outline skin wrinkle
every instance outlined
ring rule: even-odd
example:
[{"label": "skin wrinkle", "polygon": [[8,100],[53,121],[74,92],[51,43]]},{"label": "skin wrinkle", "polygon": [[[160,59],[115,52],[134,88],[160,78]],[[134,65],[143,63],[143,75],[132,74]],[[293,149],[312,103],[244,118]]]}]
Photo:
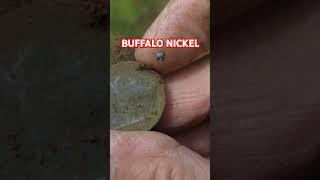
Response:
[{"label": "skin wrinkle", "polygon": [[[152,135],[157,135],[157,141],[154,141],[150,135],[148,141],[148,142],[152,142],[147,144],[151,144],[149,148],[154,151],[154,147],[156,147],[160,149],[165,149],[167,147],[173,147],[177,146],[178,143],[172,138],[170,136],[164,135],[161,134],[157,132],[153,132]],[[138,144],[146,144],[146,140],[145,139],[146,137],[142,138],[141,138],[139,142],[136,143]],[[156,151],[158,152],[153,152],[159,154],[166,152],[160,151]],[[143,151],[143,153],[146,153],[146,151]],[[146,149],[145,147],[144,150]]]},{"label": "skin wrinkle", "polygon": [[[200,112],[204,109],[206,113],[209,107],[207,106],[208,104],[206,99],[189,99],[189,98],[182,101],[173,103],[171,103],[168,107],[168,111],[173,108],[175,109],[175,111],[179,112],[179,109],[183,116],[183,112],[187,112],[191,110],[193,110],[195,112]],[[200,113],[199,115],[201,115]],[[174,114],[173,116],[175,116]]]},{"label": "skin wrinkle", "polygon": [[171,97],[173,98],[171,99],[176,99],[185,98],[185,96],[190,97],[194,97],[192,96],[196,97],[198,96],[202,97],[207,96],[207,92],[202,90],[201,88],[193,88],[187,89],[175,88],[171,88],[171,93],[175,95]]},{"label": "skin wrinkle", "polygon": [[[174,139],[169,136],[156,132],[132,132],[126,133],[119,131],[115,132],[117,133],[112,133],[111,142],[111,147],[115,147],[119,151],[111,151],[111,154],[117,153],[124,154],[128,153],[135,152],[142,154],[148,153],[152,154],[156,154],[163,153],[163,151],[155,151],[159,149],[161,150],[166,148],[164,147],[174,147],[178,144]],[[140,147],[140,144],[143,144],[143,147]],[[144,135],[142,136],[139,135]],[[127,147],[125,148],[122,147]],[[156,147],[157,149],[154,148]]]},{"label": "skin wrinkle", "polygon": [[[164,151],[165,157],[162,158],[157,161],[159,163],[156,163],[155,168],[152,174],[154,174],[151,176],[155,179],[153,180],[182,180],[181,178],[177,178],[177,176],[175,172],[179,170],[173,167],[181,167],[179,166],[172,166],[174,163],[174,165],[178,162],[180,162],[175,153],[176,152],[175,149],[177,149],[181,146],[178,142],[174,147],[170,148],[166,148]],[[167,178],[164,179],[162,178],[164,174],[165,174]]]},{"label": "skin wrinkle", "polygon": [[[164,160],[162,159],[158,161],[157,161],[156,167],[152,174],[153,174],[153,176],[154,180],[175,180],[174,175],[175,170],[177,170],[171,165],[173,165],[172,161],[173,160],[168,158],[170,156],[168,156],[167,155],[167,159]],[[165,177],[165,178],[163,177],[164,175]]]},{"label": "skin wrinkle", "polygon": [[[187,122],[194,123],[194,119],[199,121],[203,120],[210,110],[210,86],[209,88],[210,77],[208,77],[210,61],[204,62],[198,61],[191,65],[182,70],[177,72],[172,75],[165,78],[166,88],[166,92],[167,104],[165,108],[165,111],[159,124],[161,129],[170,127],[177,127],[183,125]],[[201,87],[206,87],[204,88],[194,88],[194,85]]]},{"label": "skin wrinkle", "polygon": [[[121,158],[117,160],[122,163],[127,162],[131,162],[130,159],[130,157],[134,156],[132,157],[139,159],[143,159],[145,158],[153,160],[153,161],[157,159],[161,159],[164,157],[160,158],[149,158],[148,156],[144,156],[149,153],[145,153],[145,149],[150,149],[154,151],[153,153],[158,154],[159,154],[156,150],[166,150],[165,146],[166,147],[169,146],[169,147],[176,143],[168,143],[168,141],[163,141],[159,140],[161,141],[154,141],[157,142],[151,146],[155,146],[151,148],[143,148],[144,151],[142,151],[137,148],[133,149],[135,150],[130,152],[130,153],[132,156],[130,156],[129,155],[129,159],[125,158]],[[131,138],[135,138],[135,135],[131,136],[132,135],[127,135],[121,136],[120,134],[121,137],[119,141],[119,136],[117,137],[118,139],[114,140],[119,143],[113,143],[112,145],[112,149],[117,149],[115,151],[120,153],[117,157],[126,157],[123,155],[127,155],[127,153],[122,151],[116,151],[119,150],[121,150],[123,142],[124,142]],[[131,146],[136,146],[141,144],[142,139],[149,138],[148,135],[147,136],[141,139],[137,139],[134,141],[135,145],[133,145],[130,143]],[[135,176],[139,177],[139,168],[138,170],[133,169],[133,171],[131,168],[135,168],[135,166],[130,168],[132,172],[136,172],[137,173]],[[144,174],[145,169],[140,169],[142,174],[143,176]],[[142,145],[146,146],[146,142]],[[160,136],[158,137],[162,138],[164,137]],[[154,134],[157,136],[158,136],[156,133]],[[112,156],[115,154],[111,154]],[[134,159],[132,160],[134,163]],[[174,142],[173,140],[170,141]],[[112,136],[115,137],[117,136]],[[161,144],[164,143],[163,145]]]},{"label": "skin wrinkle", "polygon": [[[196,177],[193,171],[201,171],[202,168],[206,163],[205,159],[178,143],[172,138],[163,136],[159,133],[153,132],[140,132],[145,136],[138,136],[136,132],[124,133],[120,132],[116,135],[112,133],[111,149],[114,149],[120,159],[110,161],[116,166],[115,177],[118,178],[124,178],[125,172],[132,172],[130,178],[134,178],[144,180],[145,178],[150,179],[150,177],[156,180],[163,180],[162,176],[166,176],[173,180],[192,180]],[[127,151],[121,151],[122,146],[125,141],[130,141],[131,147],[136,147],[138,148],[128,148],[133,150],[128,155]],[[156,143],[151,143],[150,147],[154,152],[144,150],[150,148],[140,147],[141,145],[145,146],[149,143],[140,144],[143,142],[147,142],[152,141]],[[198,167],[194,167],[192,163],[190,163],[196,160],[196,165],[202,167],[198,170]],[[183,173],[186,169],[189,169],[187,174]],[[150,156],[146,154],[146,152],[150,152]],[[127,162],[137,162],[132,164]],[[122,168],[117,170],[117,166]],[[139,148],[144,149],[142,152]],[[120,158],[125,156],[126,154],[126,158]],[[114,155],[112,152],[111,157]],[[160,141],[156,140],[160,139]],[[147,168],[140,168],[145,167]]]},{"label": "skin wrinkle", "polygon": [[[185,164],[182,163],[185,158],[182,154],[178,154],[179,150],[182,146],[181,144],[178,144],[175,148],[171,149],[168,157],[169,161],[169,162],[168,164],[164,163],[165,166],[169,167],[169,173],[171,173],[167,175],[169,175],[169,179],[176,180],[186,180],[190,179],[190,175],[194,175],[189,173],[191,172],[189,171],[185,171],[186,169]],[[174,165],[172,164],[176,165],[174,167],[170,167],[170,165]],[[175,163],[179,163],[178,165]],[[187,169],[191,169],[190,167]],[[180,173],[183,172],[185,173]],[[167,165],[169,164],[169,166]]]},{"label": "skin wrinkle", "polygon": [[[177,112],[177,113],[172,116],[171,118],[175,118],[176,119],[182,117],[180,118],[184,118],[187,114],[189,116],[188,121],[196,118],[201,117],[204,115],[206,115],[209,111],[208,112],[209,107],[205,105],[207,104],[206,103],[196,102],[196,104],[186,104],[188,105],[182,104],[175,104],[171,106],[168,107],[171,108],[175,108]],[[184,122],[185,121],[181,122],[178,120],[176,120],[176,123],[180,122],[179,123],[179,124]],[[171,110],[168,110],[168,114],[170,111]],[[195,110],[196,109],[198,110]]]},{"label": "skin wrinkle", "polygon": [[[183,165],[186,169],[190,169],[190,170],[195,172],[191,174],[189,170],[188,173],[189,171],[188,175],[184,174],[185,177],[182,179],[187,179],[194,180],[199,179],[199,176],[200,175],[202,175],[201,171],[201,169],[205,169],[207,168],[203,165],[206,160],[197,154],[193,152],[189,149],[184,146],[181,145],[176,148],[176,153],[181,161]],[[194,162],[198,160],[200,161],[198,162]],[[199,166],[202,166],[202,168],[199,168]],[[205,178],[200,178],[200,179],[204,179]],[[189,158],[190,156],[192,158]],[[186,158],[187,156],[188,158]],[[196,176],[197,174],[197,178]],[[191,177],[193,178],[190,178]]]},{"label": "skin wrinkle", "polygon": [[174,98],[172,98],[170,103],[168,105],[185,104],[190,104],[190,102],[196,101],[203,100],[201,99],[207,100],[208,96],[203,94],[199,95],[192,93],[184,93],[186,94],[181,94],[181,97],[179,97],[184,99]]},{"label": "skin wrinkle", "polygon": [[[175,150],[175,154],[177,154],[177,156],[178,156],[180,160],[182,160],[183,163],[185,159],[184,157],[185,155],[186,154],[182,153],[181,148],[183,148],[183,146],[179,145],[181,146],[178,146]],[[182,166],[188,165],[184,163],[184,165]],[[191,167],[190,169],[192,169]],[[184,176],[186,176],[185,174]],[[183,179],[185,179],[184,177]],[[189,176],[189,173],[188,174]]]},{"label": "skin wrinkle", "polygon": [[[120,147],[122,146],[127,148],[121,148],[121,150],[127,150],[125,153],[127,152],[134,151],[136,148],[136,139],[134,137],[125,135],[123,136],[121,133],[123,132],[118,132],[116,133],[112,133],[111,142],[111,147]],[[113,151],[116,153],[119,151]],[[120,151],[122,152],[124,151]]]},{"label": "skin wrinkle", "polygon": [[209,105],[206,101],[205,103],[199,102],[199,100],[195,101],[190,101],[190,103],[179,103],[173,104],[170,106],[168,106],[168,113],[172,112],[171,111],[170,109],[176,109],[177,112],[170,118],[176,119],[175,127],[176,126],[178,126],[180,124],[185,124],[185,117],[187,113],[189,116],[188,120],[186,121],[189,121],[193,119],[195,119],[199,120],[201,116],[202,117],[207,115],[209,111]]},{"label": "skin wrinkle", "polygon": [[197,152],[204,157],[208,157],[210,154],[210,124],[209,120],[205,120],[208,121],[190,130],[180,133],[174,137],[179,143],[187,147],[196,152]]}]

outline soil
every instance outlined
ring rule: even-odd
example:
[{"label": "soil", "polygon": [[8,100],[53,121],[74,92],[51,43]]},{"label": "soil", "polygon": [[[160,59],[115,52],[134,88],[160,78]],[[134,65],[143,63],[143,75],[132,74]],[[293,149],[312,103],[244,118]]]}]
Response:
[{"label": "soil", "polygon": [[87,5],[83,0],[58,0],[46,2],[38,0],[28,1],[18,1],[6,0],[0,2],[0,61],[0,118],[1,122],[0,131],[0,179],[6,180],[45,179],[70,179],[89,180],[104,179],[107,159],[106,155],[107,149],[105,142],[109,123],[107,111],[109,94],[107,88],[106,64],[108,44],[108,38],[105,26],[101,19],[103,12],[100,5],[90,5],[96,10],[85,13]]}]

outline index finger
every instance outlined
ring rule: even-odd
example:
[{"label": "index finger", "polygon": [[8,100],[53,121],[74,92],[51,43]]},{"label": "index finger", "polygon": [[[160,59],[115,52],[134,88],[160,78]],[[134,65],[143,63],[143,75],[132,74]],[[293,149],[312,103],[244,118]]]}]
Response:
[{"label": "index finger", "polygon": [[[210,0],[171,0],[146,32],[143,38],[160,38],[164,39],[169,38],[197,38],[200,43],[200,48],[146,48],[148,49],[140,48],[136,48],[135,55],[137,61],[150,65],[155,69],[161,73],[169,73],[189,64],[195,60],[205,55],[209,54],[210,46],[210,29],[209,25],[210,17]],[[159,61],[156,60],[155,52],[165,52],[165,61]]]}]

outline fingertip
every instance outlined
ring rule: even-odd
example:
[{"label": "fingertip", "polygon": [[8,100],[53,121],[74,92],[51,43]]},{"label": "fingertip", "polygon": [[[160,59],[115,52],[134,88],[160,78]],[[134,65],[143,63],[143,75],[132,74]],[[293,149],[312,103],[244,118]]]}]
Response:
[{"label": "fingertip", "polygon": [[[175,71],[190,64],[199,57],[199,56],[207,52],[197,48],[137,48],[135,51],[135,57],[138,62],[149,65],[154,69],[160,73],[163,74],[167,74]],[[158,60],[157,57],[157,53],[164,53],[164,56],[165,55],[163,60]]]},{"label": "fingertip", "polygon": [[[170,63],[168,59],[170,59],[171,55],[168,51],[167,49],[155,48],[137,48],[135,51],[135,57],[138,62],[149,65],[158,72],[162,74],[165,74],[171,71],[172,71],[172,66],[169,65]],[[162,60],[157,59],[157,53],[164,53],[164,59]]]},{"label": "fingertip", "polygon": [[[210,1],[206,0],[199,1],[197,0],[178,0],[174,1],[170,1],[146,32],[143,37],[146,38],[161,38],[164,40],[173,38],[190,39],[197,39],[200,44],[200,48],[166,48],[165,46],[162,48],[137,48],[135,51],[135,57],[138,62],[152,66],[154,69],[163,74],[167,74],[175,71],[191,63],[203,54],[209,53],[210,49],[210,36],[209,17],[210,13],[209,9]],[[155,54],[158,52],[165,52],[165,59],[162,61],[158,61]]]},{"label": "fingertip", "polygon": [[153,63],[153,59],[154,60],[152,56],[152,49],[148,48],[136,48],[135,51],[135,59],[139,62],[144,64],[151,65],[152,67]]}]

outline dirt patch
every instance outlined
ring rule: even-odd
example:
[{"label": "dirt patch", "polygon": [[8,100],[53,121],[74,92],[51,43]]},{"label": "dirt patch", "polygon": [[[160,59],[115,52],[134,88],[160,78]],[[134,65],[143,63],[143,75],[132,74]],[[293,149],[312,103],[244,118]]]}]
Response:
[{"label": "dirt patch", "polygon": [[83,10],[89,17],[89,25],[92,27],[97,28],[101,28],[106,30],[108,27],[108,14],[109,4],[109,0],[82,0],[83,6]]}]

